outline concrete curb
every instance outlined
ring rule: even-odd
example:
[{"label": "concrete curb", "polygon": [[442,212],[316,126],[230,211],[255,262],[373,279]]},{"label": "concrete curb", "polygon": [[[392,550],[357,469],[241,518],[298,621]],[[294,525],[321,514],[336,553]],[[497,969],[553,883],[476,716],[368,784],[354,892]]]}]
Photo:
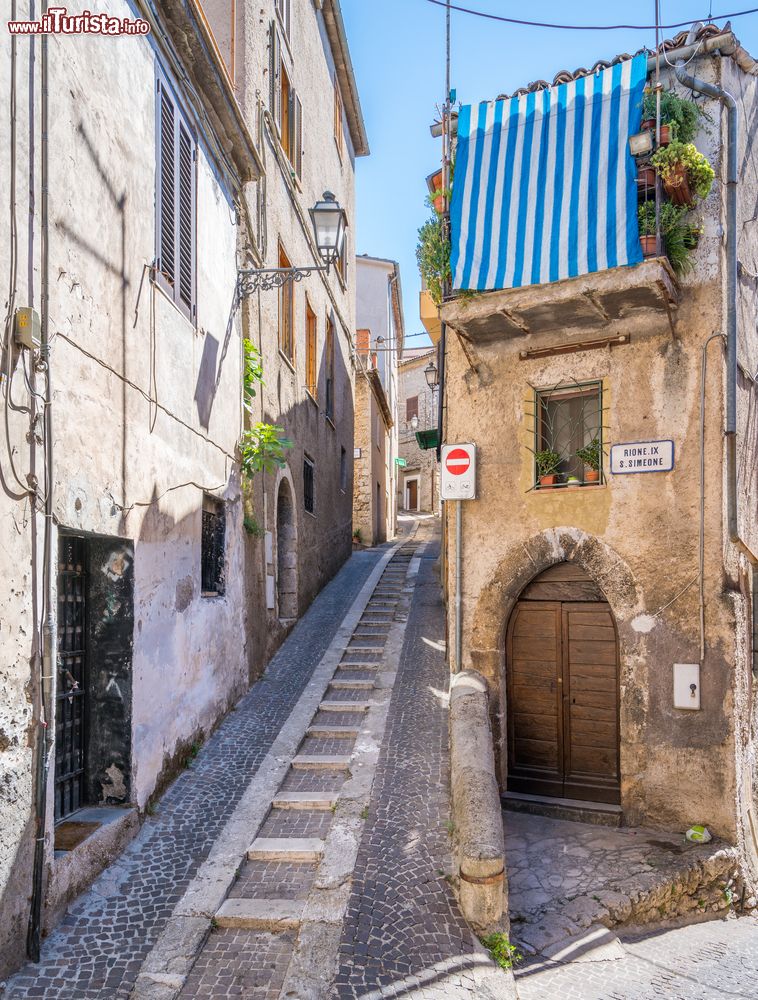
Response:
[{"label": "concrete curb", "polygon": [[505,888],[505,852],[499,792],[495,771],[493,744],[489,720],[487,684],[482,675],[471,669],[452,676],[450,697],[450,727],[452,806],[458,851],[459,881],[459,900],[464,917],[477,929],[492,929],[500,925],[504,912]]}]

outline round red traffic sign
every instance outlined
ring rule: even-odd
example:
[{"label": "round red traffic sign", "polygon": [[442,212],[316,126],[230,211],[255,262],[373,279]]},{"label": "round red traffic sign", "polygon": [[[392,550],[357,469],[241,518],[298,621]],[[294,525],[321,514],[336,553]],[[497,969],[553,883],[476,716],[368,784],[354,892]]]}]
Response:
[{"label": "round red traffic sign", "polygon": [[446,454],[445,462],[446,470],[452,475],[462,475],[469,469],[470,463],[470,457],[467,451],[461,448],[455,448]]}]

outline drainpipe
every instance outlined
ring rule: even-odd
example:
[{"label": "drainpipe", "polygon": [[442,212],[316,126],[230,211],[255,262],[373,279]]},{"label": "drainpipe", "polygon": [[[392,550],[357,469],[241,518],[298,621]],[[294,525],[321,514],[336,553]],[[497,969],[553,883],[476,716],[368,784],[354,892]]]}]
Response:
[{"label": "drainpipe", "polygon": [[[754,677],[758,678],[758,558],[739,535],[737,492],[737,411],[736,400],[738,371],[737,360],[737,275],[738,271],[737,248],[737,154],[738,120],[737,104],[733,96],[720,87],[697,78],[686,72],[682,56],[676,62],[676,79],[684,86],[718,100],[725,106],[727,113],[726,248],[726,312],[727,367],[726,414],[727,481],[727,524],[730,541],[745,555],[751,566],[752,618],[752,670]],[[695,22],[689,32],[684,48],[692,45],[699,29],[703,27],[702,22]]]},{"label": "drainpipe", "polygon": [[[56,654],[56,628],[53,592],[53,485],[52,398],[49,323],[49,188],[48,37],[43,34],[41,41],[41,168],[41,260],[40,293],[41,331],[40,364],[45,373],[44,440],[45,485],[43,569],[42,580],[43,593],[42,602],[44,621],[42,628],[42,664],[39,695],[40,699],[35,784],[35,839],[30,913],[27,940],[27,956],[37,963],[40,955],[41,921],[45,838],[47,819],[47,786],[54,736],[54,677]],[[47,13],[47,1],[43,0],[41,15]]]}]

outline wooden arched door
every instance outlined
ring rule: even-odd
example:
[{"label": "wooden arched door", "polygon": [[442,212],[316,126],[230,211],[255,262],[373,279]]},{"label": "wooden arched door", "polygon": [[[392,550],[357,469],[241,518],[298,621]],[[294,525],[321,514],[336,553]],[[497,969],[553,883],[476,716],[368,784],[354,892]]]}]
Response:
[{"label": "wooden arched door", "polygon": [[619,803],[619,672],[618,641],[614,619],[602,592],[579,566],[561,562],[542,573],[525,588],[510,617],[507,634],[508,790],[527,794],[612,803]]}]

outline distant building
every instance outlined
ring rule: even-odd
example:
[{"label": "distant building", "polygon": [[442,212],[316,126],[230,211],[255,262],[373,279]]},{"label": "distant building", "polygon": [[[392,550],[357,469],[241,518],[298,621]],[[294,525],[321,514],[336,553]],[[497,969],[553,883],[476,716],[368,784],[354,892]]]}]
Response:
[{"label": "distant building", "polygon": [[398,359],[403,353],[404,331],[401,282],[398,264],[394,261],[362,255],[356,258],[357,286],[356,314],[358,367],[355,378],[355,434],[353,504],[353,529],[362,543],[370,545],[385,541],[396,533],[395,487],[397,447]]},{"label": "distant building", "polygon": [[415,512],[439,512],[439,479],[436,447],[423,449],[419,446],[417,434],[437,429],[437,392],[429,387],[426,372],[430,365],[437,363],[437,348],[414,348],[405,351],[399,366],[398,435],[398,456],[406,463],[399,468],[397,487],[397,502],[400,509]]}]

